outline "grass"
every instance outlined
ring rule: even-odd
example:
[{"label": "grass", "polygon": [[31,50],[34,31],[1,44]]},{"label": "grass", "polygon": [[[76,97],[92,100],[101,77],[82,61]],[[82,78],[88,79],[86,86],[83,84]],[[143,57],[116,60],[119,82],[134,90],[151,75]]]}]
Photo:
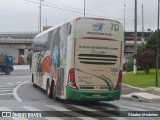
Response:
[{"label": "grass", "polygon": [[[129,85],[142,88],[151,87],[155,87],[156,81],[156,69],[150,69],[150,70],[149,74],[146,74],[145,71],[138,71],[137,74],[133,74],[133,72],[127,73],[128,74],[123,74],[123,77],[122,82]],[[158,84],[160,88],[160,73],[158,76],[158,82],[159,82]]]}]

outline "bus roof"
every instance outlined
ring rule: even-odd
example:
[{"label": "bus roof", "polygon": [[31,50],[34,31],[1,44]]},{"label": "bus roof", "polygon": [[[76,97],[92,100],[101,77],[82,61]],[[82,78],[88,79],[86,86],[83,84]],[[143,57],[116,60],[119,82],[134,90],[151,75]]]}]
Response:
[{"label": "bus roof", "polygon": [[76,20],[77,21],[81,20],[85,20],[86,18],[86,20],[90,19],[100,21],[104,21],[104,20],[117,23],[120,24],[121,24],[118,20],[114,20],[102,18],[98,18],[88,17],[76,17],[78,18],[73,18],[69,20],[56,25],[42,32],[35,36],[35,38],[38,38],[39,36],[43,36],[42,35],[47,33],[62,25],[69,22]]}]

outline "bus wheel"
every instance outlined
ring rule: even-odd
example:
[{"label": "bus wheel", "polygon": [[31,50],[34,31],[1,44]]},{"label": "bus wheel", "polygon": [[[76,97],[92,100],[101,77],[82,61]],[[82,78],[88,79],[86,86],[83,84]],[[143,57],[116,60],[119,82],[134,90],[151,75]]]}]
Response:
[{"label": "bus wheel", "polygon": [[47,95],[49,98],[53,98],[52,97],[51,94],[52,96],[51,92],[50,85],[48,81],[47,83],[46,89]]},{"label": "bus wheel", "polygon": [[56,87],[54,83],[53,82],[52,89],[52,95],[53,99],[57,101],[58,99],[56,96]]}]

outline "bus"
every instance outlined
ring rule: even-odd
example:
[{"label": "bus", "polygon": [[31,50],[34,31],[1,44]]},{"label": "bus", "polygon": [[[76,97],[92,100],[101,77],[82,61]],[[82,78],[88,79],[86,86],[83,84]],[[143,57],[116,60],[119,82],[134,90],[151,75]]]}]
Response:
[{"label": "bus", "polygon": [[46,91],[47,96],[56,100],[61,99],[67,100],[88,101],[111,101],[120,99],[122,78],[122,74],[124,37],[124,33],[122,25],[119,21],[100,18],[88,18],[78,17],[50,28],[37,35],[34,40],[33,46],[32,65],[32,81],[33,85],[38,86]]}]

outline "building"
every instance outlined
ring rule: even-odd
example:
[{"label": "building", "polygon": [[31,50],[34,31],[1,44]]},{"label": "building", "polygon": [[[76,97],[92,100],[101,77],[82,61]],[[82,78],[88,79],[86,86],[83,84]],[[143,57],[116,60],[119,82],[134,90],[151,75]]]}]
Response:
[{"label": "building", "polygon": [[[125,40],[124,55],[124,61],[128,58],[132,57],[134,53],[134,32],[125,32]],[[145,45],[146,43],[146,42],[149,38],[151,32],[144,32],[144,39],[142,36],[142,32],[137,32],[137,46],[138,46],[144,43]]]},{"label": "building", "polygon": [[32,46],[32,42],[34,38],[37,34],[36,32],[1,32],[0,35],[0,54],[9,55],[13,56],[14,62],[14,64],[18,64],[18,57],[19,55],[22,56],[25,64],[28,63],[27,60],[28,51],[30,50]]}]

